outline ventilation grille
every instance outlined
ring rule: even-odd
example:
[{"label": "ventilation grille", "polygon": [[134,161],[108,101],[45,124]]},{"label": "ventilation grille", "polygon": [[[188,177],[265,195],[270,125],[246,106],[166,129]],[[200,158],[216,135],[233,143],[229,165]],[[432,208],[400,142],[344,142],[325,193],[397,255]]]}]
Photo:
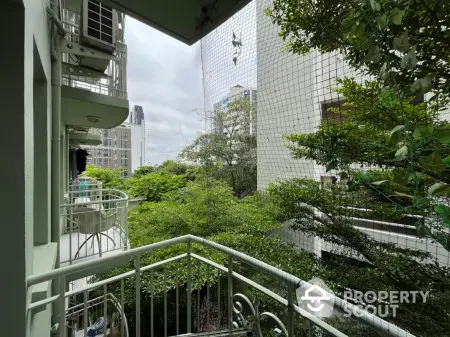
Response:
[{"label": "ventilation grille", "polygon": [[94,0],[85,0],[83,4],[83,37],[82,41],[87,44],[107,51],[111,51],[115,49],[115,29],[117,26],[116,14],[113,9],[105,5]]}]

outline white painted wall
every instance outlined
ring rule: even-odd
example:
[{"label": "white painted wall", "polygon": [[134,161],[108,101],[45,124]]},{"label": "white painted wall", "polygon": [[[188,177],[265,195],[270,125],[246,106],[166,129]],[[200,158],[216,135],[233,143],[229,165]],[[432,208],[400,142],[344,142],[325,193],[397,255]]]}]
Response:
[{"label": "white painted wall", "polygon": [[[326,169],[309,160],[293,159],[286,146],[287,142],[283,140],[283,136],[295,133],[313,133],[321,121],[321,103],[341,99],[334,90],[337,86],[337,78],[352,77],[361,82],[367,79],[351,69],[343,60],[341,56],[335,53],[321,54],[315,51],[303,56],[281,51],[285,43],[278,35],[279,28],[262,12],[270,5],[271,0],[257,0],[257,82],[258,98],[257,105],[258,145],[257,149],[258,189],[265,189],[270,183],[295,177],[320,179],[321,175],[330,175],[334,172],[326,173]],[[368,229],[363,230],[378,240],[396,243],[400,246],[428,251],[438,258],[441,263],[448,265],[450,260],[449,253],[440,245],[427,240],[420,240],[412,236],[398,234]],[[280,235],[286,241],[306,250],[314,252],[320,256],[321,250],[330,251],[332,247],[329,243],[292,231],[286,226],[280,229]],[[443,118],[448,117],[449,111],[442,113]]]},{"label": "white painted wall", "polygon": [[[2,224],[7,235],[0,246],[0,262],[6,269],[7,277],[1,277],[2,303],[6,304],[8,314],[0,317],[3,336],[26,336],[26,276],[33,273],[34,215],[34,181],[38,178],[34,176],[34,133],[39,131],[34,129],[33,88],[35,48],[40,60],[47,82],[47,111],[41,112],[50,115],[51,90],[50,81],[50,44],[46,8],[49,0],[7,0],[1,2],[0,38],[6,51],[0,54],[3,80],[0,85],[0,99],[2,103],[2,122],[7,126],[0,136],[0,142],[5,152],[4,161],[1,171],[1,186],[5,187],[6,193],[2,193],[0,205],[2,217]],[[49,155],[46,161],[49,165]],[[36,225],[50,225],[37,223]]]}]

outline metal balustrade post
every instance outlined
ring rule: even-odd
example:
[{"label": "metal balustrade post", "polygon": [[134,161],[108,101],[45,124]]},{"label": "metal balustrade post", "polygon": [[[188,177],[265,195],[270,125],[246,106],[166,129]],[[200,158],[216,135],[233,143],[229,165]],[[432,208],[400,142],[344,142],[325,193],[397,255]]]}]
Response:
[{"label": "metal balustrade post", "polygon": [[107,317],[108,319],[107,312],[107,284],[104,285],[103,294],[103,311],[105,326],[105,332],[107,329]]},{"label": "metal balustrade post", "polygon": [[84,336],[87,336],[87,329],[89,325],[88,318],[88,308],[87,306],[88,302],[88,298],[89,294],[88,290],[85,290],[84,292],[83,299],[84,301],[83,306],[84,304],[83,311],[83,322],[84,332]]},{"label": "metal balustrade post", "polygon": [[66,337],[66,330],[65,309],[65,281],[66,277],[62,275],[59,279],[59,290],[58,307],[57,305],[59,312],[59,337]]},{"label": "metal balustrade post", "polygon": [[287,318],[288,322],[287,323],[288,337],[294,337],[294,326],[293,322],[294,318],[294,309],[293,304],[294,290],[294,286],[291,282],[288,285],[288,292],[287,296],[288,304],[288,314]]},{"label": "metal balustrade post", "polygon": [[141,337],[141,326],[140,322],[141,318],[140,295],[140,255],[136,255],[135,268],[135,281],[136,303],[136,315],[135,319],[136,325],[136,337]]},{"label": "metal balustrade post", "polygon": [[233,302],[232,304],[233,296],[233,274],[232,265],[233,261],[231,255],[229,255],[228,258],[228,283],[227,287],[228,287],[227,293],[227,297],[228,303],[227,302],[228,308],[228,330],[233,330]]},{"label": "metal balustrade post", "polygon": [[155,336],[154,335],[154,269],[151,269],[151,290],[150,309],[151,316],[150,319],[151,337]]},{"label": "metal balustrade post", "polygon": [[191,243],[190,239],[187,243],[187,333],[191,333],[192,327],[191,317],[192,315],[191,309],[192,305],[191,301],[192,285],[192,266],[191,247]]},{"label": "metal balustrade post", "polygon": [[125,318],[124,299],[124,279],[122,279],[120,280],[121,284],[121,296],[120,300],[122,312],[121,313],[121,336],[123,337],[126,335],[124,334],[125,328]]}]

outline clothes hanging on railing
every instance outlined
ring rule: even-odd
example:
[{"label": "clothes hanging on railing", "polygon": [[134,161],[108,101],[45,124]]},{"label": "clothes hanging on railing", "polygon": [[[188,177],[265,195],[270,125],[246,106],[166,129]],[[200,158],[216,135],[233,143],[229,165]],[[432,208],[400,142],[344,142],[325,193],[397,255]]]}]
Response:
[{"label": "clothes hanging on railing", "polygon": [[87,151],[83,149],[77,149],[76,152],[76,163],[78,174],[80,174],[86,170],[87,156],[89,155]]},{"label": "clothes hanging on railing", "polygon": [[76,150],[75,148],[73,149],[69,149],[69,172],[71,179],[76,179],[78,175],[77,166],[76,154]]}]

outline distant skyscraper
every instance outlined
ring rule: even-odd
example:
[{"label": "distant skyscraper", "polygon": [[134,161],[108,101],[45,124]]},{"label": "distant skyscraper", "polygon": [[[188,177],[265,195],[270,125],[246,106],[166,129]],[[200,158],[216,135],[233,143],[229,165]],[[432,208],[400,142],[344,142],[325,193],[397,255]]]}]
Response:
[{"label": "distant skyscraper", "polygon": [[129,117],[130,124],[135,124],[142,125],[142,124],[144,120],[144,116],[143,107],[138,105],[134,105],[130,113],[130,119]]}]

